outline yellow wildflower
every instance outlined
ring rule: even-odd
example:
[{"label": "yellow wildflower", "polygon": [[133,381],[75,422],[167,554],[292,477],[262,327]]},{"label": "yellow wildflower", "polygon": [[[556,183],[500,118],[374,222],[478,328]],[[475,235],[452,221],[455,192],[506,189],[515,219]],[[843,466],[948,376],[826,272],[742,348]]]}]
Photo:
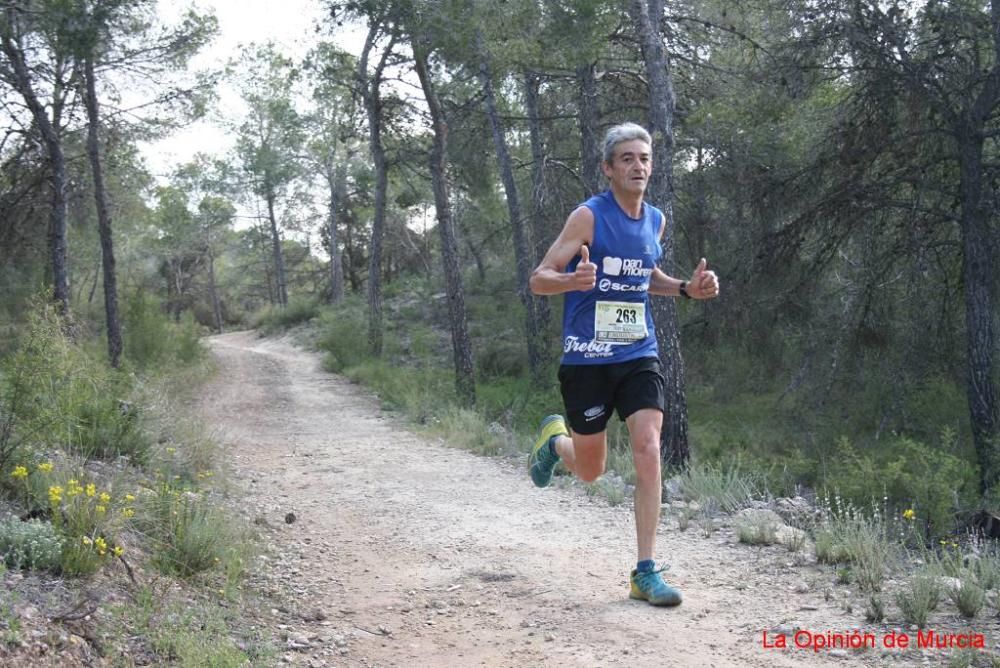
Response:
[{"label": "yellow wildflower", "polygon": [[96,494],[96,485],[93,483],[89,483],[86,487],[86,495],[89,497],[94,497]]},{"label": "yellow wildflower", "polygon": [[124,498],[127,502],[131,502],[135,501],[135,496],[131,494],[126,494]]},{"label": "yellow wildflower", "polygon": [[22,466],[16,466],[10,476],[16,479],[23,479],[27,477],[29,473],[26,467]]},{"label": "yellow wildflower", "polygon": [[54,467],[52,462],[44,462],[39,464],[37,468],[38,472],[48,473],[52,471]]},{"label": "yellow wildflower", "polygon": [[903,513],[903,518],[907,520],[914,520],[916,516],[914,509],[906,509]]},{"label": "yellow wildflower", "polygon": [[50,486],[48,491],[50,502],[53,506],[61,502],[63,491],[64,491],[62,487],[57,485],[58,486]]},{"label": "yellow wildflower", "polygon": [[111,497],[108,493],[104,492],[102,492],[99,496],[99,500],[104,504],[106,504],[111,501]]},{"label": "yellow wildflower", "polygon": [[90,537],[85,536],[83,537],[82,538],[82,543],[85,545],[90,546],[93,542]]},{"label": "yellow wildflower", "polygon": [[176,451],[176,449],[172,447],[168,447],[167,449],[166,447],[166,453],[171,455],[175,453]]},{"label": "yellow wildflower", "polygon": [[130,518],[134,516],[135,512],[132,508],[125,508],[122,512],[123,516],[127,518]]},{"label": "yellow wildflower", "polygon": [[99,537],[94,540],[94,545],[98,552],[99,556],[105,556],[107,549],[107,545],[103,537]]},{"label": "yellow wildflower", "polygon": [[122,547],[120,546],[115,546],[113,550],[113,554],[117,557],[121,557],[124,551]]},{"label": "yellow wildflower", "polygon": [[102,505],[98,505],[94,508],[98,515],[99,514],[104,514],[106,511],[106,506]]}]

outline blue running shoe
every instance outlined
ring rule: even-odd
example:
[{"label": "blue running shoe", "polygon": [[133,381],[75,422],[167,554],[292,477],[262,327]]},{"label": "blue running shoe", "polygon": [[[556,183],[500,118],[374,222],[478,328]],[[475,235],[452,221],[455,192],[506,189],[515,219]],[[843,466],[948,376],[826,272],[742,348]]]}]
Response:
[{"label": "blue running shoe", "polygon": [[630,590],[629,597],[633,599],[644,600],[655,606],[676,606],[682,602],[682,596],[679,590],[669,585],[662,579],[661,572],[666,569],[661,569],[639,573],[633,568],[630,577]]},{"label": "blue running shoe", "polygon": [[548,445],[553,436],[568,435],[564,420],[561,415],[550,415],[543,419],[540,429],[540,435],[534,444],[528,459],[529,472],[533,482],[536,486],[542,488],[549,485],[553,476],[554,469],[559,460],[558,454],[554,454]]}]

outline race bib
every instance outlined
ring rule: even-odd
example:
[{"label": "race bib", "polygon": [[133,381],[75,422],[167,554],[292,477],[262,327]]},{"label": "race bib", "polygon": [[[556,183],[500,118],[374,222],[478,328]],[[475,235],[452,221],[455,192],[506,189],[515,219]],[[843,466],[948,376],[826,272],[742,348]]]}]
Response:
[{"label": "race bib", "polygon": [[646,338],[648,334],[646,326],[645,309],[645,303],[598,301],[595,306],[595,341],[600,343],[621,344],[627,344]]}]

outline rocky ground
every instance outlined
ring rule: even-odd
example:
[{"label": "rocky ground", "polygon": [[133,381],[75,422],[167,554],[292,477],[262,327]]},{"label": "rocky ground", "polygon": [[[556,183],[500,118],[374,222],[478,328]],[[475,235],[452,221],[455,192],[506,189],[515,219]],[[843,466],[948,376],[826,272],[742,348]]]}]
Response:
[{"label": "rocky ground", "polygon": [[[614,506],[569,481],[542,491],[531,486],[520,460],[480,457],[410,434],[398,419],[382,412],[376,399],[363,389],[321,370],[318,356],[281,341],[258,339],[253,333],[233,333],[210,340],[221,371],[202,395],[203,418],[219,429],[246,497],[242,510],[262,531],[270,548],[260,558],[249,583],[268,603],[260,611],[246,610],[250,624],[272,632],[280,644],[279,662],[310,666],[659,666],[936,665],[986,665],[998,634],[993,615],[964,624],[953,608],[934,614],[931,625],[938,633],[983,632],[987,650],[965,656],[945,649],[903,650],[883,646],[892,633],[917,634],[894,623],[866,625],[863,596],[837,582],[833,568],[817,565],[807,546],[797,552],[780,545],[753,547],[739,543],[734,533],[735,518],[705,517],[680,500],[666,506],[658,537],[658,558],[670,564],[669,577],[686,595],[682,607],[662,610],[627,599],[627,573],[633,564],[634,538],[629,504]],[[793,644],[811,634],[848,634],[855,630],[873,635],[876,649],[796,649]],[[775,508],[784,516],[802,510],[800,502],[788,501]]]}]

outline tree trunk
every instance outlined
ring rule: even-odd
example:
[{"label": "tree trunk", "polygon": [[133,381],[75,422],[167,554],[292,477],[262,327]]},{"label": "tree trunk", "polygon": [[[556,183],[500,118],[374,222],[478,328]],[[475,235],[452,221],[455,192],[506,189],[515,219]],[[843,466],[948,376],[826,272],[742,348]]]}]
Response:
[{"label": "tree trunk", "polygon": [[1000,410],[994,378],[993,355],[995,349],[994,318],[990,281],[995,268],[991,266],[990,249],[989,215],[983,196],[983,141],[980,134],[966,129],[959,136],[960,189],[962,205],[960,222],[963,248],[963,279],[964,283],[967,361],[967,392],[973,440],[979,462],[982,493],[993,492],[1000,481]]},{"label": "tree trunk", "polygon": [[[648,194],[650,200],[664,211],[666,226],[662,242],[663,254],[662,267],[669,274],[675,274],[674,260],[673,179],[672,171],[673,145],[672,123],[675,100],[672,81],[658,28],[663,12],[663,0],[630,0],[629,8],[639,37],[648,82],[650,115],[649,122],[653,143],[653,167]],[[660,358],[664,370],[666,395],[661,433],[661,457],[665,470],[686,468],[689,462],[688,417],[676,301],[672,299],[655,299],[653,303]]]},{"label": "tree trunk", "polygon": [[581,177],[588,191],[586,197],[593,195],[601,189],[601,176],[600,163],[603,158],[598,137],[598,130],[599,116],[597,98],[597,83],[595,75],[595,63],[587,63],[576,70],[577,79],[579,84],[579,118],[581,145]]},{"label": "tree trunk", "polygon": [[381,79],[387,58],[395,42],[395,34],[391,37],[372,76],[368,76],[367,68],[369,54],[382,28],[380,22],[374,22],[370,27],[358,66],[357,77],[368,119],[369,141],[375,177],[374,210],[371,237],[369,247],[368,292],[369,319],[368,330],[371,353],[376,357],[381,356],[383,348],[381,278],[383,241],[385,230],[385,217],[387,185],[387,165],[381,136],[382,118],[382,102],[380,92]]},{"label": "tree trunk", "polygon": [[[548,229],[545,202],[545,154],[539,100],[540,79],[536,72],[525,71],[525,97],[532,157],[532,235],[534,242],[533,265],[538,265],[557,231]],[[551,316],[549,299],[536,299],[536,312],[538,316],[538,326],[542,332],[547,332]],[[549,358],[549,337],[542,334],[543,356]]]},{"label": "tree trunk", "polygon": [[287,277],[283,251],[274,208],[275,197],[268,186],[266,199],[272,246],[272,255],[275,269],[276,289],[276,295],[279,305],[285,308],[288,304]]},{"label": "tree trunk", "polygon": [[67,226],[66,165],[56,110],[62,103],[55,99],[53,112],[57,122],[51,122],[32,85],[32,79],[25,60],[24,51],[13,35],[13,27],[17,22],[15,9],[7,8],[3,28],[0,32],[0,45],[12,68],[13,79],[11,83],[21,95],[30,111],[46,149],[50,171],[49,177],[52,191],[52,207],[50,212],[49,245],[53,277],[53,301],[57,304],[60,314],[65,318],[70,317],[69,296]]},{"label": "tree trunk", "polygon": [[430,158],[430,165],[438,227],[440,233],[456,376],[456,387],[459,400],[466,405],[474,405],[476,400],[473,362],[471,344],[468,333],[461,270],[456,238],[452,223],[446,175],[446,146],[448,129],[427,68],[427,53],[415,38],[413,45],[415,68],[425,95],[432,122],[434,138]]},{"label": "tree trunk", "polygon": [[330,252],[330,304],[338,304],[344,298],[344,273],[338,248],[337,227],[337,211],[343,196],[346,182],[346,166],[341,163],[334,169],[334,173],[328,176],[328,182],[330,190],[330,197],[329,226],[328,233]]},{"label": "tree trunk", "polygon": [[112,367],[119,368],[123,346],[117,299],[117,283],[112,231],[112,223],[108,203],[108,198],[104,182],[99,140],[99,124],[100,120],[93,59],[92,55],[88,53],[84,60],[84,73],[86,88],[85,100],[88,120],[87,151],[92,173],[102,257],[103,278],[109,359]]},{"label": "tree trunk", "polygon": [[479,76],[484,95],[484,105],[491,129],[501,178],[506,197],[514,246],[518,295],[525,310],[525,326],[529,367],[536,380],[540,380],[543,372],[543,357],[540,342],[542,338],[534,299],[529,286],[533,255],[523,219],[512,166],[506,140],[497,110],[489,63],[481,32],[477,32],[477,48],[480,61]]},{"label": "tree trunk", "polygon": [[209,289],[216,329],[217,333],[221,334],[224,330],[221,303],[219,297],[214,268],[214,255],[210,253],[208,256],[208,267]]}]

